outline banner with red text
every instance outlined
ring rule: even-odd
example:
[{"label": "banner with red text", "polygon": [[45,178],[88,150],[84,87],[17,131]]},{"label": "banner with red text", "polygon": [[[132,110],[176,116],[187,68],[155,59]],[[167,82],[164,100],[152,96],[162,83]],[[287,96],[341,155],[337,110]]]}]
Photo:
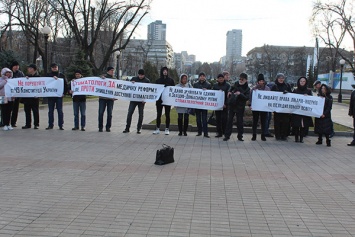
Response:
[{"label": "banner with red text", "polygon": [[5,93],[7,97],[62,97],[64,88],[63,87],[63,79],[59,78],[55,79],[52,77],[31,77],[27,78],[23,77],[24,78],[18,78],[8,79],[5,88]]},{"label": "banner with red text", "polygon": [[174,86],[167,86],[163,92],[162,97],[163,104],[181,107],[201,109],[212,110],[222,110],[224,103],[224,92],[216,90],[206,90],[190,88],[185,88]]},{"label": "banner with red text", "polygon": [[252,103],[251,107],[253,111],[277,112],[282,113],[290,113],[308,116],[315,117],[320,117],[323,113],[324,103],[325,99],[321,97],[302,95],[293,93],[289,93],[283,94],[282,92],[278,92],[258,90],[253,91]]},{"label": "banner with red text", "polygon": [[97,77],[87,77],[85,78],[76,79],[71,81],[71,88],[73,92],[73,95],[90,95],[122,100],[144,102],[153,102],[159,99],[161,94],[164,89],[164,85],[157,84],[133,82],[113,79],[104,79]]}]

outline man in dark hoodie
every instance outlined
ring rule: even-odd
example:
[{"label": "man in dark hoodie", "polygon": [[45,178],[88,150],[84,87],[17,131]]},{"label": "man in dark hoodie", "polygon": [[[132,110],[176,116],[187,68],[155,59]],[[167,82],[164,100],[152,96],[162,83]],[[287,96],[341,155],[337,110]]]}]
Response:
[{"label": "man in dark hoodie", "polygon": [[223,110],[215,111],[217,124],[216,129],[217,127],[217,134],[218,135],[214,136],[218,138],[223,136],[224,133],[225,135],[225,129],[227,122],[228,111],[227,106],[227,95],[230,89],[230,85],[226,79],[225,81],[225,78],[223,74],[219,74],[217,78],[217,83],[213,85],[213,90],[220,90],[224,92],[225,96]]},{"label": "man in dark hoodie", "polygon": [[[28,98],[22,98],[22,101],[24,105],[25,117],[26,122],[22,129],[27,129],[31,128],[31,122],[32,124],[31,117],[31,112],[32,110],[34,121],[34,129],[38,129],[39,127],[39,98],[37,97],[32,97]],[[29,78],[36,77],[40,77],[40,76],[37,71],[37,66],[34,64],[30,64],[27,68],[27,79],[32,80]]]},{"label": "man in dark hoodie", "polygon": [[239,81],[235,82],[234,86],[233,86],[228,94],[228,98],[235,98],[233,102],[229,104],[229,112],[227,125],[225,135],[224,141],[228,141],[232,133],[234,115],[236,115],[237,121],[237,127],[238,135],[237,137],[239,141],[243,141],[244,125],[243,117],[244,115],[246,103],[249,99],[250,93],[250,89],[248,83],[247,74],[241,72],[240,76]]},{"label": "man in dark hoodie", "polygon": [[[169,135],[170,118],[170,114],[171,106],[165,105],[162,104],[162,101],[161,96],[156,102],[157,117],[156,120],[156,130],[152,133],[155,134],[159,134],[160,132],[160,128],[162,112],[163,107],[164,107],[166,120],[165,126],[166,125],[165,131],[165,135]],[[173,79],[168,76],[168,68],[166,67],[162,67],[160,71],[160,77],[157,81],[156,79],[156,84],[162,84],[166,86],[175,86],[175,83]]]},{"label": "man in dark hoodie", "polygon": [[[207,117],[207,110],[203,109],[195,109],[196,119],[197,126],[198,130],[198,132],[197,136],[201,136],[203,131],[204,134],[204,137],[209,138],[208,132]],[[194,84],[193,87],[193,88],[204,89],[202,90],[211,89],[211,85],[210,83],[206,81],[206,76],[204,72],[200,72],[199,75],[199,81]]]},{"label": "man in dark hoodie", "polygon": [[[11,123],[12,127],[18,127],[16,126],[18,115],[19,106],[20,98],[15,98],[14,102],[13,103],[13,108],[11,116]],[[16,61],[14,61],[11,65],[11,69],[13,73],[13,77],[11,78],[18,78],[25,77],[24,73],[20,70],[19,69],[19,63]]]},{"label": "man in dark hoodie", "polygon": [[52,63],[50,67],[51,67],[51,72],[47,73],[47,77],[54,77],[55,79],[62,78],[63,80],[63,93],[62,97],[48,97],[48,126],[45,130],[49,130],[53,129],[54,125],[54,111],[55,107],[57,109],[58,117],[58,125],[60,130],[64,130],[63,126],[64,122],[63,103],[63,99],[64,95],[68,93],[67,81],[64,75],[60,72],[59,71],[58,65],[56,63]]}]

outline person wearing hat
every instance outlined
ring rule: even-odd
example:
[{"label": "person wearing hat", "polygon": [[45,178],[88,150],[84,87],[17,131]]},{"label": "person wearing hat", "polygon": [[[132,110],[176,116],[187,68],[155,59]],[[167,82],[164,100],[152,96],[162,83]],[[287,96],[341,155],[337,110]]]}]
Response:
[{"label": "person wearing hat", "polygon": [[[74,122],[74,126],[72,129],[73,131],[78,130],[79,130],[79,111],[81,116],[80,122],[81,130],[81,131],[85,131],[86,119],[86,95],[75,95],[73,96],[73,92],[71,89],[71,83],[69,83],[69,93],[70,95],[71,93],[73,102]],[[82,72],[80,69],[76,69],[74,73],[74,79],[71,80],[76,80],[82,78]]]},{"label": "person wearing hat", "polygon": [[[195,109],[196,120],[198,131],[197,136],[201,136],[203,131],[204,134],[204,137],[209,138],[208,132],[207,117],[207,112],[209,112],[205,109]],[[210,83],[206,81],[206,76],[204,72],[201,72],[199,73],[198,82],[194,83],[193,88],[202,89],[202,90],[211,89],[211,85]]]},{"label": "person wearing hat", "polygon": [[[161,97],[156,101],[156,109],[157,113],[156,122],[156,130],[152,133],[155,134],[160,134],[160,130],[162,111],[164,106],[166,120],[165,123],[165,135],[169,135],[170,119],[170,114],[171,106],[167,105],[163,105]],[[175,86],[175,83],[173,79],[169,77],[168,72],[168,68],[166,67],[162,67],[160,71],[160,78],[156,80],[156,84],[162,84],[166,87],[167,86]]]},{"label": "person wearing hat", "polygon": [[246,73],[241,73],[239,76],[239,81],[235,82],[234,86],[230,90],[228,94],[228,98],[235,97],[235,103],[229,104],[228,109],[229,109],[228,116],[227,125],[225,134],[224,141],[228,141],[232,133],[234,116],[236,116],[237,122],[237,130],[238,134],[237,137],[239,141],[244,141],[243,139],[244,127],[244,123],[243,119],[245,110],[246,103],[249,99],[250,95],[250,89],[248,83],[248,77]]},{"label": "person wearing hat", "polygon": [[317,80],[313,83],[313,86],[316,91],[317,92],[318,92],[320,87],[321,87],[321,81]]},{"label": "person wearing hat", "polygon": [[251,107],[252,101],[252,93],[257,90],[271,91],[270,90],[270,89],[266,84],[263,74],[259,74],[257,78],[257,85],[252,88],[250,92],[250,108],[252,111],[253,118],[252,129],[253,134],[251,140],[254,141],[256,140],[257,134],[257,127],[259,119],[260,116],[261,132],[261,139],[262,141],[266,141],[266,138],[264,133],[265,131],[266,120],[267,116],[267,112],[259,111],[253,111],[253,108]]},{"label": "person wearing hat", "polygon": [[64,130],[63,126],[64,122],[63,103],[63,98],[66,93],[67,95],[68,89],[67,84],[67,80],[64,75],[59,70],[58,64],[54,63],[50,64],[51,70],[47,75],[47,77],[52,77],[56,79],[56,80],[60,78],[63,79],[63,93],[62,97],[48,97],[48,126],[45,130],[49,130],[53,129],[54,125],[54,110],[56,107],[58,114],[58,124],[59,130]]},{"label": "person wearing hat", "polygon": [[[290,131],[290,114],[288,113],[282,113],[274,112],[274,125],[275,139],[277,140],[286,141]],[[275,83],[271,89],[271,91],[275,91],[284,93],[292,92],[289,84],[285,82],[285,75],[282,73],[278,73],[276,76]]]},{"label": "person wearing hat", "polygon": [[[139,114],[137,126],[137,134],[140,134],[141,132],[144,114],[144,107],[146,102],[142,101],[143,102],[135,101],[130,101],[126,122],[126,127],[123,133],[129,133],[132,119],[132,116],[134,112],[136,107],[138,106],[138,112]],[[138,75],[137,77],[133,77],[130,81],[133,83],[137,82],[138,83],[150,83],[150,81],[146,76],[145,78],[145,73],[143,69],[141,69],[138,71]]]},{"label": "person wearing hat", "polygon": [[[13,102],[13,107],[11,115],[11,126],[14,127],[18,127],[16,126],[18,115],[19,106],[20,100],[22,98],[15,98]],[[19,69],[20,67],[18,62],[17,61],[13,61],[10,68],[11,69],[13,73],[13,77],[11,78],[18,78],[25,77],[24,73],[20,70]]]},{"label": "person wearing hat", "polygon": [[[349,107],[349,111],[348,115],[352,117],[353,119],[353,123],[354,131],[353,138],[352,142],[351,142],[346,145],[351,146],[355,146],[355,91],[354,89],[353,92],[351,94]],[[355,89],[355,85],[353,85],[351,86]]]},{"label": "person wearing hat", "polygon": [[[223,74],[219,74],[217,77],[217,83],[214,84],[212,89],[215,90],[223,91],[225,95],[224,105],[222,110],[218,110],[216,112],[215,110],[217,126],[216,124],[217,133],[215,137],[217,138],[222,137],[224,133],[225,135],[225,130],[227,122],[228,113],[227,102],[227,95],[230,89],[230,85]],[[225,74],[227,75],[228,74],[229,76],[229,73]]]},{"label": "person wearing hat", "polygon": [[[106,127],[105,125],[106,132],[110,132],[111,131],[112,121],[112,113],[114,105],[114,101],[115,99],[103,97],[99,97],[99,101],[98,120],[98,124],[99,132],[103,132],[103,119],[106,108],[107,106],[107,114]],[[106,74],[101,78],[103,79],[107,78],[112,79],[116,79],[114,76],[114,67],[110,66],[108,68],[107,66]]]},{"label": "person wearing hat", "polygon": [[[37,97],[28,97],[30,98],[25,97],[27,98],[22,98],[22,101],[24,105],[25,118],[26,122],[25,121],[25,126],[22,127],[22,129],[27,129],[31,128],[32,119],[31,118],[31,110],[33,114],[34,124],[34,129],[38,129],[39,127],[39,98]],[[31,64],[27,66],[27,73],[26,77],[29,81],[33,77],[40,77],[39,73],[37,71],[37,67],[35,64]]]}]

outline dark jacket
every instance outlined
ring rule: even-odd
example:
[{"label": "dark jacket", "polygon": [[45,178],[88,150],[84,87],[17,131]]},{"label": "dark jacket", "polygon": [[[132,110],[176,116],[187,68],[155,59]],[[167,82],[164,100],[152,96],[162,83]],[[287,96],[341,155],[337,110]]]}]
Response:
[{"label": "dark jacket", "polygon": [[[168,73],[165,77],[163,74],[163,71],[168,69],[166,67],[162,67],[164,68],[161,68],[160,73],[160,78],[156,80],[155,84],[162,84],[165,86],[163,87],[170,86],[175,86],[175,83],[173,79],[169,77]],[[162,100],[160,95],[159,101],[158,99],[156,103],[162,103]]]},{"label": "dark jacket", "polygon": [[274,85],[272,86],[271,91],[277,91],[285,93],[290,92],[292,92],[291,87],[289,84],[284,82],[285,83],[280,83],[276,80]]},{"label": "dark jacket", "polygon": [[[21,98],[20,102],[26,104],[33,104],[38,103],[39,99],[40,98],[30,97],[24,97],[22,98]],[[32,77],[40,77],[39,73],[37,71],[32,75],[28,74],[27,77],[31,78]]]},{"label": "dark jacket", "polygon": [[[291,120],[292,126],[297,127],[313,127],[313,121],[311,117],[307,116],[300,115],[296,114],[292,114]],[[309,89],[307,87],[308,82],[306,78],[302,77],[302,78],[306,79],[306,83],[305,86],[301,86],[299,82],[301,78],[297,80],[297,88],[292,92],[294,93],[303,95],[307,95],[312,96],[312,91]]]},{"label": "dark jacket", "polygon": [[146,77],[145,76],[142,80],[140,79],[139,79],[138,75],[137,77],[133,77],[130,81],[132,81],[142,83],[150,83],[150,80]]},{"label": "dark jacket", "polygon": [[18,70],[15,72],[13,72],[13,77],[11,78],[18,78],[25,77],[24,73],[22,71]]},{"label": "dark jacket", "polygon": [[[87,99],[86,95],[77,95],[73,96],[72,94],[72,98],[73,102],[86,102],[86,97]],[[76,79],[72,79],[68,84],[68,90],[71,90],[71,81]],[[79,77],[78,79],[80,79]]]},{"label": "dark jacket", "polygon": [[332,125],[333,123],[331,118],[331,114],[333,99],[331,95],[330,94],[330,90],[328,87],[328,91],[325,96],[325,102],[323,112],[324,118],[315,118],[315,133],[320,134],[326,134],[330,135],[332,132]]},{"label": "dark jacket", "polygon": [[211,89],[211,84],[205,80],[206,81],[201,82],[201,81],[196,82],[195,84],[194,82],[193,88],[202,89]]},{"label": "dark jacket", "polygon": [[55,72],[51,71],[51,72],[47,74],[47,77],[52,77],[56,76],[58,78],[62,78],[63,80],[63,93],[65,96],[68,92],[68,84],[67,80],[64,75],[63,73],[62,75],[62,73],[58,71],[59,72]]},{"label": "dark jacket", "polygon": [[348,115],[351,116],[353,116],[355,119],[355,89],[351,94],[349,107],[349,111]]},{"label": "dark jacket", "polygon": [[234,111],[235,112],[242,110],[243,112],[245,109],[246,103],[249,99],[250,95],[250,90],[249,86],[247,82],[245,84],[241,85],[240,85],[238,81],[236,82],[235,82],[234,86],[231,87],[230,92],[234,94],[235,92],[239,91],[240,93],[239,95],[235,95],[236,97],[236,103],[232,105],[229,106],[229,109]]},{"label": "dark jacket", "polygon": [[230,84],[225,81],[221,82],[223,83],[217,83],[213,85],[213,90],[222,90],[225,94],[224,105],[227,105],[227,96],[230,89]]}]

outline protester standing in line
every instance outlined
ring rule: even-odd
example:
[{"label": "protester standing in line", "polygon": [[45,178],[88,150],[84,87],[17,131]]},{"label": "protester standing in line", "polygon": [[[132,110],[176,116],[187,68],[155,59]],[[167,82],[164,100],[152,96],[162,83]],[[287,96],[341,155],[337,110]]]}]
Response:
[{"label": "protester standing in line", "polygon": [[[4,131],[13,130],[13,129],[10,122],[11,120],[11,115],[13,107],[13,98],[11,97],[7,97],[7,103],[5,104],[1,104],[1,113],[3,125],[4,125],[3,128]],[[1,70],[0,87],[0,96],[5,96],[5,86],[8,80],[12,78],[13,73],[12,72],[9,68],[4,68]]]},{"label": "protester standing in line", "polygon": [[[163,105],[161,97],[156,101],[156,109],[157,113],[156,122],[156,130],[152,133],[154,134],[158,134],[160,133],[160,129],[162,112],[163,106],[164,108],[166,120],[165,123],[166,128],[165,129],[165,135],[169,135],[170,119],[170,114],[171,106],[167,105]],[[156,80],[156,84],[162,84],[166,87],[167,86],[175,86],[175,83],[173,79],[169,77],[168,72],[168,68],[166,67],[162,67],[160,71],[160,78]]]},{"label": "protester standing in line", "polygon": [[[15,98],[13,101],[13,107],[11,115],[11,126],[14,127],[18,127],[16,126],[18,115],[19,106],[20,100],[22,98]],[[10,70],[11,69],[13,73],[13,77],[11,78],[18,78],[25,77],[24,73],[20,70],[19,69],[20,67],[18,62],[17,61],[13,61],[15,62],[12,62],[11,66]]]},{"label": "protester standing in line", "polygon": [[[111,132],[112,120],[112,113],[114,105],[114,99],[113,98],[99,97],[99,101],[98,118],[98,124],[99,132],[103,132],[103,119],[106,108],[107,106],[107,117],[106,124],[105,129],[106,127],[106,132]],[[101,78],[103,79],[107,78],[112,79],[116,79],[114,76],[114,68],[111,66],[109,66],[106,71],[106,74]]]},{"label": "protester standing in line", "polygon": [[232,133],[234,116],[236,116],[237,122],[237,129],[238,133],[237,137],[239,141],[244,141],[243,139],[244,127],[244,123],[243,119],[245,110],[246,103],[249,99],[250,95],[250,89],[248,83],[248,77],[246,73],[241,73],[239,77],[239,81],[235,82],[234,86],[232,86],[228,95],[228,100],[235,97],[235,102],[228,105],[228,117],[226,130],[225,134],[224,141],[228,141]]},{"label": "protester standing in line", "polygon": [[331,132],[332,123],[331,114],[333,99],[331,95],[331,91],[329,87],[327,85],[323,84],[322,84],[319,90],[319,94],[318,95],[324,98],[325,102],[322,116],[319,118],[315,118],[315,133],[318,134],[318,141],[315,143],[318,145],[322,144],[322,136],[325,135],[326,139],[326,143],[329,148],[331,145],[330,135],[332,131]]},{"label": "protester standing in line", "polygon": [[230,84],[230,73],[227,71],[223,71],[222,74],[224,78],[225,81],[229,84]]},{"label": "protester standing in line", "polygon": [[[305,135],[305,132],[309,130],[308,129],[309,127],[313,127],[313,121],[311,117],[302,115],[295,114],[291,114],[291,122],[293,130],[295,137],[295,142],[298,142],[303,143],[303,139]],[[292,92],[294,93],[303,95],[308,96],[312,96],[312,92],[311,90],[307,88],[308,82],[308,81],[306,77],[300,77],[297,82],[297,88]]]},{"label": "protester standing in line", "polygon": [[57,63],[52,63],[50,67],[51,67],[51,72],[47,73],[47,77],[52,77],[56,79],[56,80],[59,78],[63,79],[63,93],[61,97],[48,97],[48,126],[45,130],[49,130],[53,129],[54,125],[54,109],[56,109],[58,114],[58,124],[59,130],[64,130],[63,126],[64,122],[63,103],[63,99],[64,95],[68,93],[67,81],[63,73],[59,72],[59,68]]},{"label": "protester standing in line", "polygon": [[[74,119],[74,127],[71,129],[75,131],[80,129],[79,128],[79,111],[81,117],[80,121],[81,131],[85,131],[86,121],[86,95],[74,95],[73,97],[73,92],[72,90],[71,83],[69,83],[69,92],[72,96],[73,105]],[[79,68],[78,70],[75,70],[74,76],[75,78],[71,80],[76,80],[82,78],[82,72]]]},{"label": "protester standing in line", "polygon": [[[264,131],[265,137],[274,137],[270,132],[270,130],[269,129],[272,117],[272,112],[266,112],[266,116],[265,120]],[[269,88],[270,91],[271,89],[273,85],[274,84],[269,83],[265,85]]]},{"label": "protester standing in line", "polygon": [[[355,91],[354,89],[353,92],[351,94],[349,107],[349,111],[348,115],[352,117],[353,117],[353,125],[354,131],[353,138],[352,142],[351,142],[346,145],[351,146],[355,146]],[[355,89],[355,85],[353,85],[351,86]]]},{"label": "protester standing in line", "polygon": [[223,91],[225,96],[223,108],[222,110],[217,110],[215,111],[217,126],[216,124],[217,133],[215,137],[217,138],[222,137],[225,133],[227,121],[228,114],[227,101],[227,96],[230,89],[230,85],[222,74],[217,75],[217,83],[214,84],[213,89],[214,90],[218,90]]},{"label": "protester standing in line", "polygon": [[[204,133],[204,137],[209,138],[208,132],[207,117],[207,112],[209,112],[205,109],[195,109],[195,113],[198,131],[197,137],[202,135],[202,131]],[[194,82],[193,88],[203,89],[204,90],[211,89],[211,85],[210,83],[206,81],[206,76],[204,72],[200,72],[199,75],[198,79],[199,81],[195,83]]]},{"label": "protester standing in line", "polygon": [[[188,108],[184,107],[175,107],[178,114],[178,127],[179,131],[178,135],[182,137],[182,133],[185,136],[187,136],[187,130],[189,122],[189,117]],[[186,88],[192,88],[191,84],[189,83],[188,82],[187,76],[186,74],[182,74],[180,77],[180,83],[176,85],[177,87]]]},{"label": "protester standing in line", "polygon": [[[25,126],[22,127],[22,129],[27,129],[31,128],[32,119],[31,118],[31,110],[33,114],[34,124],[34,129],[38,129],[39,127],[39,98],[37,97],[26,97],[21,99],[24,105],[25,117],[26,123],[25,121]],[[40,76],[37,71],[37,66],[34,64],[30,64],[27,68],[27,74],[26,78],[30,81],[32,77],[40,77]]]},{"label": "protester standing in line", "polygon": [[[126,127],[123,133],[129,133],[132,119],[132,116],[134,112],[136,107],[138,106],[138,114],[139,112],[137,127],[137,134],[141,134],[142,124],[143,122],[145,102],[135,101],[130,101],[126,122]],[[141,69],[138,71],[138,75],[137,77],[133,77],[130,81],[133,83],[137,82],[140,83],[150,83],[150,81],[146,76],[145,78],[145,73],[143,69]]]},{"label": "protester standing in line", "polygon": [[[275,136],[276,140],[279,140],[286,141],[289,134],[290,122],[290,115],[287,113],[282,113],[274,112],[274,124]],[[287,92],[292,92],[289,84],[285,82],[285,78],[284,74],[280,73],[278,73],[276,77],[275,84],[271,89],[271,91],[276,91],[281,92],[284,94],[289,93]]]},{"label": "protester standing in line", "polygon": [[[258,122],[260,116],[261,132],[261,139],[262,141],[266,141],[265,133],[265,128],[266,122],[267,112],[259,111],[254,111],[252,107],[250,107],[252,111],[253,118],[252,131],[253,132],[252,139],[250,140],[255,141],[257,136],[257,134],[256,136]],[[263,74],[259,74],[257,80],[257,85],[253,87],[250,93],[250,106],[252,103],[252,93],[257,90],[271,91],[269,90],[271,89],[267,86],[266,85],[265,81],[264,76]]]}]

